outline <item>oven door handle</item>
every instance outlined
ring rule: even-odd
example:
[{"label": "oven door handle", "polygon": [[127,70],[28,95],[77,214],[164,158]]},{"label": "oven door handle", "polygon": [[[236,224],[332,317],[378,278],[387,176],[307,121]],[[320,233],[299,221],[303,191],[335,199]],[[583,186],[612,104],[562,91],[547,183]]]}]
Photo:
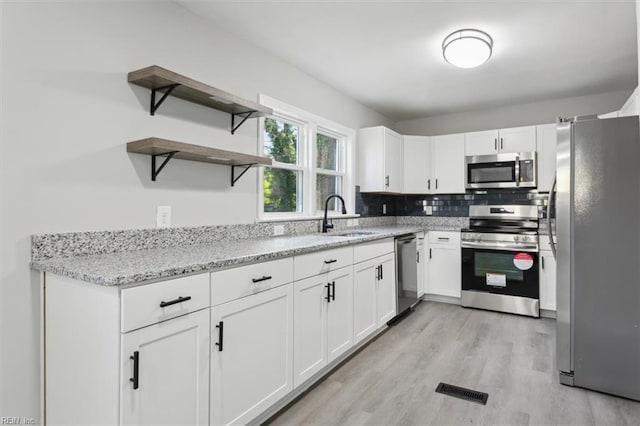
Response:
[{"label": "oven door handle", "polygon": [[461,244],[461,248],[474,248],[492,250],[504,250],[508,251],[531,252],[539,252],[538,244],[532,245],[509,244],[499,243],[485,243],[465,242],[464,240]]}]

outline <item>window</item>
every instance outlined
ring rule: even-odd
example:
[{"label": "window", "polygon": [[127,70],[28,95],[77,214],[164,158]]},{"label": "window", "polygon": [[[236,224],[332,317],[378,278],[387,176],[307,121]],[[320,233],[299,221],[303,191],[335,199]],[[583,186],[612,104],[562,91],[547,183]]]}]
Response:
[{"label": "window", "polygon": [[[274,115],[261,119],[259,128],[260,152],[273,159],[272,167],[261,167],[259,175],[259,216],[261,220],[308,218],[320,216],[323,212],[326,198],[332,194],[339,194],[344,198],[348,214],[354,214],[354,194],[352,147],[355,131],[320,118],[262,95],[259,102],[274,109]],[[329,201],[328,208],[332,215],[341,214],[342,204],[334,197]]]}]

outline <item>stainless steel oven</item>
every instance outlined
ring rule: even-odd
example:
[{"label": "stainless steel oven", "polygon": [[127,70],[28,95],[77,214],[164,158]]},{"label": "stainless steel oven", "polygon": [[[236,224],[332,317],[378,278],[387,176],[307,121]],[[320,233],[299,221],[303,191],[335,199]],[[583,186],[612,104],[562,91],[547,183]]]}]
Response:
[{"label": "stainless steel oven", "polygon": [[466,177],[465,184],[467,189],[500,188],[533,188],[537,187],[537,157],[536,152],[524,152],[520,153],[508,153],[491,155],[475,156],[465,156],[465,163]]},{"label": "stainless steel oven", "polygon": [[486,309],[539,317],[539,256],[537,206],[470,206],[470,228],[462,231],[461,236],[462,266],[462,287],[461,302],[463,306]]}]

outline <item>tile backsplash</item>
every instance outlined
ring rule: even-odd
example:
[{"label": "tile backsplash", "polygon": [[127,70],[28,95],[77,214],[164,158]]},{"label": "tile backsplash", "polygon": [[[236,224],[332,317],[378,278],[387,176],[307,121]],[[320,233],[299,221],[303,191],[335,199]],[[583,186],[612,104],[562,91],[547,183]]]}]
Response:
[{"label": "tile backsplash", "polygon": [[509,204],[532,205],[540,206],[540,217],[546,216],[546,203],[548,199],[548,193],[542,193],[535,190],[502,189],[469,191],[464,194],[410,195],[399,195],[364,193],[359,192],[359,187],[356,187],[356,212],[364,217],[373,216],[382,216],[383,205],[386,205],[386,215],[407,216],[426,216],[426,211],[429,206],[432,210],[432,216],[439,217],[468,217],[470,205],[492,205]]}]

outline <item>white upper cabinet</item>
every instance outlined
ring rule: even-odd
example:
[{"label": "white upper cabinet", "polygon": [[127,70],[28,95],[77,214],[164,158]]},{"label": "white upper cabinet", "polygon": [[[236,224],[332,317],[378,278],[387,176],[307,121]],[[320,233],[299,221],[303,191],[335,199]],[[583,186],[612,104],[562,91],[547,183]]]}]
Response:
[{"label": "white upper cabinet", "polygon": [[357,182],[360,187],[361,192],[385,192],[398,193],[402,192],[402,182],[403,178],[402,167],[402,135],[395,132],[383,126],[377,126],[358,130],[357,139],[357,156],[358,160],[357,167]]},{"label": "white upper cabinet", "polygon": [[465,175],[464,165],[465,145],[465,134],[452,134],[454,135],[433,136],[433,166],[434,174],[431,183],[432,193],[448,194],[465,193],[464,177]]},{"label": "white upper cabinet", "polygon": [[556,156],[557,134],[557,125],[555,123],[537,126],[538,167],[538,179],[537,188],[539,191],[546,192],[550,191],[553,184],[553,180],[555,176],[556,168]]},{"label": "white upper cabinet", "polygon": [[523,127],[507,128],[503,129],[475,132],[465,134],[465,155],[488,155],[500,153],[529,152],[536,150],[536,126],[525,126]]},{"label": "white upper cabinet", "polygon": [[432,138],[427,136],[404,136],[403,141],[403,192],[411,194],[424,194],[431,193],[435,185],[432,175],[433,171]]}]

